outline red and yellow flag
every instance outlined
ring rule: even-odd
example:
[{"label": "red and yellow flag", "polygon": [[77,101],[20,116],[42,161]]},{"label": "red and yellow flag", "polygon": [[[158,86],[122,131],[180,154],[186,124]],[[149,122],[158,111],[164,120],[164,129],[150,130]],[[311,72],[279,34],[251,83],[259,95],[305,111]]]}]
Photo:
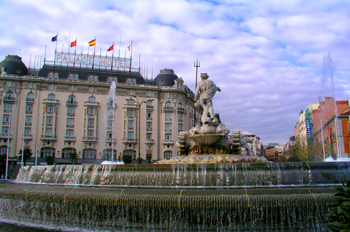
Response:
[{"label": "red and yellow flag", "polygon": [[96,39],[93,40],[89,42],[89,46],[95,46],[96,44]]}]

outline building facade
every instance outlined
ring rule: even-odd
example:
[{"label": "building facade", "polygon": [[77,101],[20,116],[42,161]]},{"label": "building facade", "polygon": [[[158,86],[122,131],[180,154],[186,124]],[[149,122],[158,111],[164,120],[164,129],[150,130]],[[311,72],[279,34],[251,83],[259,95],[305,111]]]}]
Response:
[{"label": "building facade", "polygon": [[1,72],[0,79],[0,93],[1,97],[0,112],[2,112],[2,125],[0,137],[0,153],[5,155],[8,151],[10,157],[18,156],[18,150],[29,147],[39,162],[48,156],[54,156],[57,163],[69,162],[67,158],[70,153],[76,152],[79,156],[79,163],[100,163],[102,158],[108,156],[114,160],[119,159],[124,155],[131,155],[134,160],[138,158],[156,160],[177,156],[177,136],[180,131],[188,130],[194,125],[196,114],[194,106],[194,94],[174,72],[170,69],[161,70],[158,76],[153,79],[143,78],[139,71],[129,70],[118,70],[102,68],[80,67],[68,65],[53,65],[46,64],[39,70],[28,70],[18,56],[7,56],[5,60],[0,63]]}]

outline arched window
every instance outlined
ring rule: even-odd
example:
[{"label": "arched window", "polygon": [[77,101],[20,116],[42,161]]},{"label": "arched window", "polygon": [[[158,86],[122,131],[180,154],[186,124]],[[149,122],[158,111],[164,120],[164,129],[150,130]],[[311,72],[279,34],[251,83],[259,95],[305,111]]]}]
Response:
[{"label": "arched window", "polygon": [[41,156],[42,158],[46,157],[51,156],[55,157],[55,149],[50,147],[44,147],[42,148],[41,149]]},{"label": "arched window", "polygon": [[172,151],[165,151],[164,154],[164,159],[171,159],[172,157]]},{"label": "arched window", "polygon": [[132,159],[136,160],[136,151],[134,150],[124,150],[123,153],[123,155],[131,155]]},{"label": "arched window", "polygon": [[91,96],[88,98],[89,103],[90,102],[95,102],[95,97]]},{"label": "arched window", "polygon": [[48,99],[53,100],[55,99],[55,95],[53,94],[49,94],[48,97]]},{"label": "arched window", "polygon": [[7,91],[5,94],[5,99],[10,100],[14,100],[14,93],[11,91]]},{"label": "arched window", "polygon": [[[103,155],[106,159],[111,160],[112,154],[112,149],[106,149],[103,151]],[[113,160],[116,161],[117,157],[116,159],[117,155],[117,152],[114,148],[113,150]]]},{"label": "arched window", "polygon": [[95,149],[84,149],[83,152],[83,158],[86,159],[96,159],[96,153],[97,153]]},{"label": "arched window", "polygon": [[74,103],[75,101],[75,96],[73,95],[69,95],[68,98],[68,102],[70,103]]},{"label": "arched window", "polygon": [[62,153],[62,158],[69,158],[69,154],[72,153],[76,153],[76,149],[72,148],[63,148],[62,151],[61,155]]},{"label": "arched window", "polygon": [[149,108],[153,108],[152,103],[153,102],[149,100],[148,102],[147,100],[146,107]]},{"label": "arched window", "polygon": [[182,103],[178,103],[178,109],[180,109],[181,111],[182,107]]},{"label": "arched window", "polygon": [[7,146],[5,145],[3,146],[1,146],[0,149],[0,155],[6,155],[7,151]]},{"label": "arched window", "polygon": [[27,99],[25,100],[30,101],[34,101],[34,94],[31,92],[30,91],[27,95]]},{"label": "arched window", "polygon": [[171,102],[165,102],[165,109],[172,109],[171,104]]}]

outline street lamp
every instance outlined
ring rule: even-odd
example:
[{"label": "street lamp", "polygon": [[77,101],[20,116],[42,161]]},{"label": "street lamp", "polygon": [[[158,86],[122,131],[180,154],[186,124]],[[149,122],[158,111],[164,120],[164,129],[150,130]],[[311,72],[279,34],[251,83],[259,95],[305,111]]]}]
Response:
[{"label": "street lamp", "polygon": [[130,97],[130,100],[137,105],[139,109],[138,114],[138,161],[139,161],[141,157],[140,148],[141,141],[140,140],[140,130],[141,132],[140,125],[140,115],[141,107],[143,103],[147,103],[147,101],[152,101],[155,99],[151,99],[150,96],[143,97],[141,101],[134,95]]}]

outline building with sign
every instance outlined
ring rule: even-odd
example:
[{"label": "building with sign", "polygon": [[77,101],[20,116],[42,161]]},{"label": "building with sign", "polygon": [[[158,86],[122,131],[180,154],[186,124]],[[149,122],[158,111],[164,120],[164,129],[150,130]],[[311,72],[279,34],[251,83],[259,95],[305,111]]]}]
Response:
[{"label": "building with sign", "polygon": [[1,101],[0,108],[2,124],[0,138],[0,153],[5,154],[9,152],[10,157],[17,156],[20,149],[29,148],[33,151],[33,162],[42,162],[46,156],[54,156],[56,163],[69,163],[68,154],[75,152],[79,154],[79,163],[100,163],[102,157],[111,157],[115,160],[120,158],[124,155],[131,155],[134,160],[138,158],[155,160],[173,157],[177,155],[177,136],[180,131],[188,130],[195,124],[194,94],[185,84],[182,78],[178,77],[172,69],[164,69],[153,79],[144,78],[140,73],[138,68],[131,68],[131,59],[112,57],[71,56],[67,54],[56,53],[55,61],[51,62],[46,61],[42,68],[38,70],[27,69],[18,56],[8,56],[0,64],[1,73],[0,78],[0,91]]}]

